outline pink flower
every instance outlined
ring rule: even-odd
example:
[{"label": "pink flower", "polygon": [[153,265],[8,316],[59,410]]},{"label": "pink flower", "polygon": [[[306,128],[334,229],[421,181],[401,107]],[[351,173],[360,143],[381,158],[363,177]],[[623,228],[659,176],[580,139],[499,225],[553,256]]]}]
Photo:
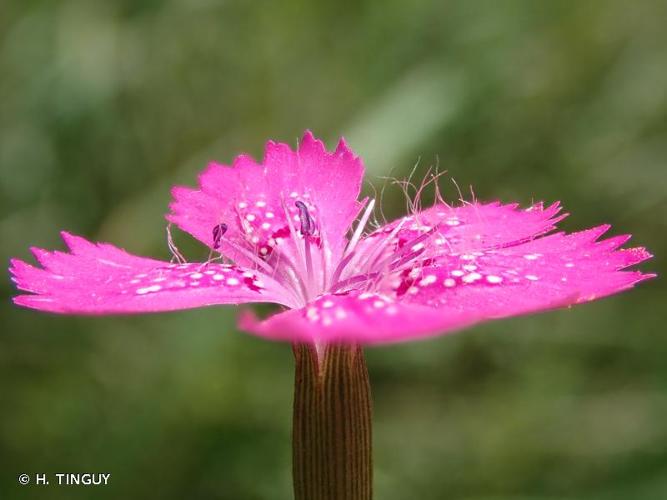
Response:
[{"label": "pink flower", "polygon": [[630,236],[599,239],[610,227],[602,226],[571,234],[551,233],[563,216],[557,203],[544,207],[541,203],[522,210],[516,204],[468,203],[455,207],[442,203],[416,212],[366,233],[372,219],[374,200],[357,201],[363,176],[363,164],[341,140],[335,152],[327,152],[322,142],[307,132],[296,152],[284,144],[268,142],[262,164],[245,155],[236,157],[231,167],[212,163],[200,176],[198,189],[175,187],[168,220],[206,244],[218,258],[201,263],[187,263],[170,243],[176,261],[169,262],[135,256],[109,244],[92,242],[63,232],[69,253],[32,249],[42,269],[17,259],[12,260],[10,269],[18,288],[31,293],[14,297],[15,304],[54,313],[101,314],[156,312],[222,304],[273,302],[288,309],[261,322],[247,311],[241,318],[241,327],[265,338],[321,344],[337,341],[372,344],[414,339],[459,329],[484,320],[540,311],[586,302],[625,290],[654,275],[622,270],[652,256],[643,248],[619,249]]}]

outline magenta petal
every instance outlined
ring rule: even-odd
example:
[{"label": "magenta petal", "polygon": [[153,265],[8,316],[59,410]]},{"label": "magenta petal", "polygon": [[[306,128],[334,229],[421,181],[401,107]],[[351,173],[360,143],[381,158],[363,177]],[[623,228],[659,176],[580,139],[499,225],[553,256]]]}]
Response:
[{"label": "magenta petal", "polygon": [[553,230],[558,222],[565,218],[569,214],[561,214],[561,205],[557,202],[545,207],[541,202],[534,204],[526,209],[519,208],[518,204],[502,204],[498,202],[490,203],[468,203],[461,206],[443,210],[441,206],[422,212],[419,217],[423,215],[429,219],[447,229],[446,235],[451,244],[463,250],[474,248],[486,248],[506,246],[529,240]]},{"label": "magenta petal", "polygon": [[471,311],[486,319],[504,317],[555,308],[589,301],[623,291],[654,275],[622,270],[652,257],[644,248],[616,249],[629,238],[623,236],[597,241],[610,226],[602,226],[568,235],[561,233],[541,237],[529,242],[508,247],[442,255],[435,261],[423,267],[410,270],[386,281],[386,286],[408,303],[417,303],[436,308],[446,315],[452,312]]},{"label": "magenta petal", "polygon": [[335,343],[378,344],[410,340],[462,328],[480,320],[474,312],[462,311],[444,315],[441,311],[423,305],[402,303],[380,294],[363,293],[342,295],[324,295],[304,308],[291,310],[277,314],[263,321],[259,321],[250,311],[244,311],[239,322],[240,328],[261,337],[273,340],[324,344]]},{"label": "magenta petal", "polygon": [[230,265],[193,263],[176,264],[132,255],[107,243],[94,243],[63,232],[63,237],[70,249],[70,253],[32,249],[43,268],[38,268],[17,259],[11,261],[10,271],[18,288],[33,294],[14,297],[15,304],[36,309],[59,313],[96,314],[152,312],[176,310],[218,304],[235,304],[253,302],[281,302],[279,288],[273,281],[258,277],[254,271]]},{"label": "magenta petal", "polygon": [[174,199],[168,219],[209,246],[213,246],[212,229],[222,222],[229,227],[221,246],[225,254],[233,257],[238,262],[247,262],[228,241],[236,242],[240,246],[254,245],[255,252],[264,258],[283,241],[289,245],[289,225],[285,211],[298,220],[298,211],[294,205],[297,200],[306,203],[319,230],[319,235],[326,240],[334,259],[339,255],[345,242],[345,235],[360,208],[358,197],[363,176],[362,162],[342,141],[334,152],[327,152],[322,142],[307,131],[296,151],[282,143],[268,142],[262,164],[245,155],[238,156],[231,167],[212,163],[200,176],[198,189],[178,187],[172,191]]},{"label": "magenta petal", "polygon": [[[568,215],[558,213],[562,210],[558,202],[544,208],[543,203],[537,203],[526,209],[520,209],[517,204],[502,204],[498,202],[489,203],[469,203],[456,207],[441,204],[409,216],[402,217],[383,226],[360,242],[360,250],[375,244],[383,237],[392,236],[392,247],[399,247],[432,230],[438,234],[424,243],[432,247],[441,246],[443,250],[451,252],[508,246],[527,241],[555,229],[557,223]],[[399,231],[394,231],[400,223]]]}]

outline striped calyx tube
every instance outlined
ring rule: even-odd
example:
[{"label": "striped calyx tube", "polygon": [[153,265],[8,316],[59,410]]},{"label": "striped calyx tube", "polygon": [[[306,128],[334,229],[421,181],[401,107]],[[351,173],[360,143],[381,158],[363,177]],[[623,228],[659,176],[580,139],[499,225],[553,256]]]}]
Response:
[{"label": "striped calyx tube", "polygon": [[371,401],[369,379],[362,348],[357,345],[342,345],[330,344],[320,350],[311,344],[297,344],[293,347],[296,364],[295,379],[293,433],[293,472],[295,500],[370,500],[372,496],[372,456]]}]

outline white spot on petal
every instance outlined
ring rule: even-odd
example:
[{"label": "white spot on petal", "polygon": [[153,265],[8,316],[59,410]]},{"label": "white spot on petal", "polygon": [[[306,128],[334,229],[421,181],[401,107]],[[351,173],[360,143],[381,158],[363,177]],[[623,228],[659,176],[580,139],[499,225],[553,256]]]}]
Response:
[{"label": "white spot on petal", "polygon": [[335,311],[335,317],[338,319],[345,319],[347,316],[347,314],[345,310],[341,308],[337,308]]},{"label": "white spot on petal", "polygon": [[232,286],[238,285],[240,282],[237,278],[231,277],[226,280],[226,284]]},{"label": "white spot on petal", "polygon": [[437,280],[437,276],[432,274],[425,277],[419,282],[419,286],[427,286],[436,282]]},{"label": "white spot on petal", "polygon": [[457,285],[455,280],[451,278],[446,278],[443,283],[445,287],[450,288],[451,288]]},{"label": "white spot on petal", "polygon": [[306,317],[312,321],[317,321],[315,320],[319,319],[319,315],[317,309],[313,307],[309,307],[306,312]]},{"label": "white spot on petal", "polygon": [[151,285],[151,286],[140,288],[136,290],[137,294],[141,295],[153,292],[157,292],[157,291],[161,290],[162,287],[159,285]]},{"label": "white spot on petal", "polygon": [[525,275],[525,278],[528,280],[533,281],[537,281],[539,278],[537,276],[533,275]]},{"label": "white spot on petal", "polygon": [[474,272],[463,277],[462,280],[465,283],[472,283],[482,278],[482,275],[478,273]]},{"label": "white spot on petal", "polygon": [[503,278],[499,276],[493,275],[488,275],[486,278],[487,282],[493,284],[498,284],[502,282],[503,280]]}]

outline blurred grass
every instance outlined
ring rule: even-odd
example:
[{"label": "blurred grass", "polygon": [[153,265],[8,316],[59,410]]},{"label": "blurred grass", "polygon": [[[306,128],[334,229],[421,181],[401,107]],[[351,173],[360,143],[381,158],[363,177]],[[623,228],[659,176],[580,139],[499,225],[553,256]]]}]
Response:
[{"label": "blurred grass", "polygon": [[[294,143],[306,127],[333,143],[342,133],[365,159],[375,187],[382,187],[381,175],[405,176],[417,162],[421,173],[436,164],[481,199],[562,201],[573,216],[563,224],[569,230],[608,221],[658,256],[644,267],[665,275],[667,248],[667,64],[666,3],[659,1],[478,1],[257,2],[171,1],[8,1],[0,9],[0,257],[29,257],[28,246],[59,247],[60,228],[114,242],[130,250],[166,258],[163,217],[172,183],[190,183],[209,159],[227,162],[241,150],[259,156],[268,137]],[[368,355],[375,397],[376,490],[378,499],[553,500],[667,499],[667,349],[664,281],[659,278],[630,293],[579,308],[487,324],[453,337],[369,350]],[[97,318],[51,317],[11,307],[12,283],[2,283],[0,356],[0,498],[202,498],[237,499],[290,498],[290,416],[292,364],[289,346],[264,342],[235,332],[233,310],[219,308],[145,317]],[[112,472],[110,488],[18,487],[16,477],[20,472]],[[383,209],[388,216],[400,215],[404,204],[396,190],[388,190]],[[178,235],[193,260],[206,252]]]}]

